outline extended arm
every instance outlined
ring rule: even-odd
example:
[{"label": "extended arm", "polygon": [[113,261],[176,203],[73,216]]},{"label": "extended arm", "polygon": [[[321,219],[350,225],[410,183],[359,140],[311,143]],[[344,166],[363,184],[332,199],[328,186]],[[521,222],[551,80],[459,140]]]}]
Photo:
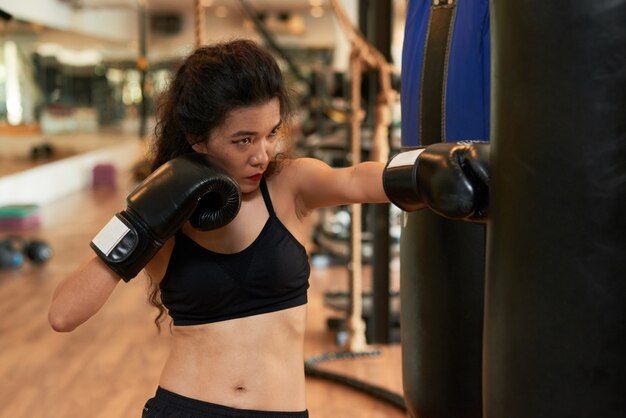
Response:
[{"label": "extended arm", "polygon": [[294,162],[292,173],[299,205],[306,212],[317,208],[357,203],[380,203],[390,201],[403,210],[412,211],[427,207],[437,214],[449,218],[483,222],[487,219],[489,195],[489,143],[474,143],[440,143],[396,155],[386,165],[378,162],[366,162],[345,168],[331,168],[322,161],[306,158],[299,159]]},{"label": "extended arm", "polygon": [[301,158],[294,162],[293,173],[297,191],[299,206],[308,211],[318,208],[360,203],[381,203],[389,201],[383,189],[382,176],[385,164],[377,162],[364,162],[347,168],[333,168],[319,160],[308,158]]}]

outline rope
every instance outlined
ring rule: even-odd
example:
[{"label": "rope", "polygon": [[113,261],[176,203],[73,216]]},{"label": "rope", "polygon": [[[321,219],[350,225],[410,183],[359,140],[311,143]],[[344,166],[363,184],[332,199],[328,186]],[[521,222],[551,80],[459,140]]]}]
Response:
[{"label": "rope", "polygon": [[[349,351],[362,351],[366,349],[367,345],[365,334],[365,324],[362,317],[362,233],[361,229],[362,221],[362,205],[353,203],[351,214],[351,251],[350,274],[350,285],[351,303],[350,315],[347,322],[349,335],[346,344]],[[361,63],[356,54],[351,54],[350,61],[352,83],[351,124],[351,153],[353,166],[361,162],[361,149],[360,126],[365,113],[360,108],[361,95],[360,97]]]},{"label": "rope", "polygon": [[350,21],[345,11],[340,4],[338,0],[330,0],[331,6],[346,36],[351,43],[353,48],[354,49],[358,50],[361,59],[374,69],[380,70],[384,68],[388,68],[390,72],[400,73],[393,64],[389,63],[380,51],[368,42],[364,36]]},{"label": "rope", "polygon": [[[351,152],[353,165],[360,163],[361,145],[361,125],[364,118],[364,112],[361,107],[361,77],[363,70],[367,67],[377,70],[380,78],[380,91],[376,100],[375,122],[372,147],[370,155],[371,160],[382,162],[387,161],[389,156],[388,127],[391,122],[391,105],[398,95],[391,87],[390,77],[392,72],[397,72],[394,66],[386,61],[385,57],[372,45],[365,38],[362,34],[349,20],[345,12],[337,0],[331,0],[331,5],[343,31],[351,44],[350,63],[351,85]],[[356,204],[352,206],[351,229],[351,248],[352,252],[350,281],[351,301],[350,314],[348,320],[348,328],[349,336],[346,344],[351,351],[363,351],[367,345],[365,335],[365,325],[362,319],[362,302],[360,297],[362,289],[361,261],[361,206]]]},{"label": "rope", "polygon": [[317,368],[316,365],[320,363],[337,360],[379,356],[382,353],[378,350],[370,350],[372,351],[354,352],[331,352],[311,357],[305,361],[305,374],[309,376],[326,379],[352,388],[360,391],[384,401],[398,408],[403,412],[407,411],[403,396],[381,387],[339,374]]},{"label": "rope", "polygon": [[195,33],[196,47],[199,47],[205,44],[205,12],[204,7],[201,0],[195,0]]},{"label": "rope", "polygon": [[366,39],[359,29],[351,23],[345,11],[340,4],[338,0],[330,0],[331,5],[336,16],[344,33],[350,42],[354,54],[371,69],[378,71],[380,84],[380,91],[376,100],[375,121],[373,141],[370,159],[374,161],[385,162],[389,159],[388,128],[391,122],[391,114],[390,107],[393,102],[397,100],[398,93],[391,88],[391,83],[390,78],[392,74],[398,74],[399,70],[391,63],[390,64],[379,50],[366,40]]},{"label": "rope", "polygon": [[[381,91],[377,95],[373,144],[370,156],[372,160],[384,162],[388,160],[389,149],[388,142],[388,127],[391,122],[391,105],[398,95],[391,87],[390,77],[392,73],[398,73],[397,69],[373,46],[369,44],[360,31],[351,24],[345,12],[336,0],[331,0],[331,6],[340,23],[341,27],[351,44],[350,61],[351,89],[351,113],[350,117],[351,133],[351,145],[352,165],[358,164],[361,159],[361,125],[365,115],[361,107],[361,84],[362,72],[368,67],[378,71]],[[346,352],[332,352],[312,357],[305,361],[305,373],[310,376],[327,379],[353,388],[380,399],[406,412],[407,410],[402,396],[380,387],[343,375],[319,369],[316,365],[323,362],[380,355],[380,350],[366,350],[365,326],[362,315],[361,224],[361,205],[352,205],[351,232],[351,244],[352,256],[350,268],[350,293],[351,297],[350,314],[347,322],[349,335]]]}]

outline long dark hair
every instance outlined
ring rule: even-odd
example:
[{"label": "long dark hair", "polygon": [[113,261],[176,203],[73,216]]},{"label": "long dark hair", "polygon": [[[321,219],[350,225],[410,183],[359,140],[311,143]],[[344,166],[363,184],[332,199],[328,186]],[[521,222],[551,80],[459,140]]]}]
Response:
[{"label": "long dark hair", "polygon": [[[200,47],[195,50],[181,63],[169,85],[157,102],[155,135],[151,148],[151,172],[168,161],[181,155],[192,152],[192,144],[208,140],[210,132],[223,123],[230,111],[238,108],[263,104],[275,98],[279,99],[283,131],[288,133],[292,114],[291,95],[285,85],[282,73],[274,57],[266,50],[251,40],[240,39]],[[149,302],[159,310],[155,323],[160,331],[160,323],[165,317],[165,308],[161,302],[159,285],[149,276]],[[289,146],[281,145],[282,152],[271,161],[264,175],[270,176],[279,170],[281,161],[289,154]]]}]

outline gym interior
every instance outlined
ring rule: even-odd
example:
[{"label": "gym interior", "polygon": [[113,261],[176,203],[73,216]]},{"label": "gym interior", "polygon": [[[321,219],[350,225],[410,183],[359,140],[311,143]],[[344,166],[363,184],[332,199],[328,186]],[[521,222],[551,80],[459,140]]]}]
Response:
[{"label": "gym interior", "polygon": [[89,243],[113,214],[125,208],[127,196],[150,174],[147,158],[155,126],[155,106],[181,59],[199,45],[236,38],[254,39],[276,58],[295,97],[296,112],[291,133],[296,155],[320,159],[332,167],[348,167],[364,160],[385,162],[398,153],[441,142],[479,141],[492,144],[488,216],[479,220],[452,220],[425,209],[408,212],[393,204],[361,204],[319,209],[309,217],[306,247],[311,269],[304,353],[308,412],[314,418],[507,418],[626,417],[626,220],[626,0],[575,0],[562,7],[537,0],[488,0],[40,0],[36,3],[0,0],[0,399],[0,418],[134,417],[154,392],[170,348],[171,332],[154,328],[155,309],[147,300],[147,277],[120,284],[96,316],[71,333],[55,333],[47,319],[53,290],[92,250]]}]

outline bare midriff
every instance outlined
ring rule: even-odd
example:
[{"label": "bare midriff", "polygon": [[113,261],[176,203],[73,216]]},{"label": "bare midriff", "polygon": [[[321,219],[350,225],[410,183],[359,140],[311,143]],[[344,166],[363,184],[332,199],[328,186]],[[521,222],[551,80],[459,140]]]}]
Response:
[{"label": "bare midriff", "polygon": [[159,383],[162,388],[186,397],[240,409],[275,411],[301,411],[306,409],[303,358],[303,345],[306,317],[306,305],[280,311],[214,323],[189,326],[174,326],[171,352],[166,363]]}]

